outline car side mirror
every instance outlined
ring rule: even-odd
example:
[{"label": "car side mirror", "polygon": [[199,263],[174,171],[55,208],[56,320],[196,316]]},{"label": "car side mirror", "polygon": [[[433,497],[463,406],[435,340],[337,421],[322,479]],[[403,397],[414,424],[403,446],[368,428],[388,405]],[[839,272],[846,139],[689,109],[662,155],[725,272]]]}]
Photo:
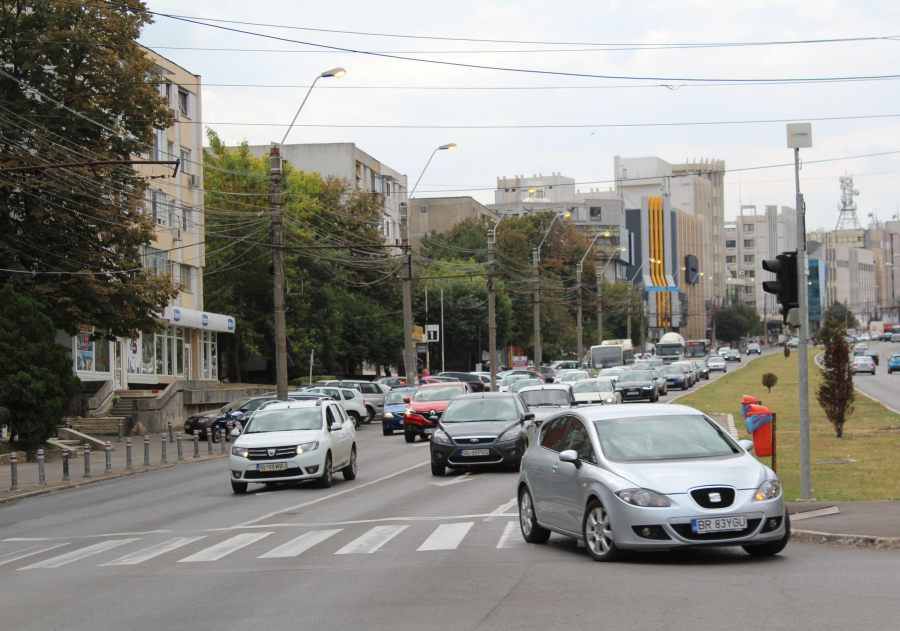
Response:
[{"label": "car side mirror", "polygon": [[403,397],[403,402],[406,403],[410,403],[410,397],[405,397],[404,399]]},{"label": "car side mirror", "polygon": [[246,413],[248,410],[248,408],[246,407],[241,407],[239,411],[243,413]]},{"label": "car side mirror", "polygon": [[530,420],[534,420],[535,418],[535,414],[530,412],[523,414],[523,420],[527,421]]},{"label": "car side mirror", "polygon": [[743,439],[738,441],[739,446],[746,451],[750,452],[754,450],[754,444],[752,440],[747,439]]},{"label": "car side mirror", "polygon": [[577,451],[571,449],[563,451],[559,454],[559,461],[566,462],[574,464],[576,468],[580,468],[581,464],[578,455]]},{"label": "car side mirror", "polygon": [[339,431],[342,427],[342,423],[338,422],[334,422],[330,427],[330,431],[334,432],[335,431]]},{"label": "car side mirror", "polygon": [[235,438],[240,436],[241,434],[241,430],[236,428],[231,431],[231,432],[230,436]]}]

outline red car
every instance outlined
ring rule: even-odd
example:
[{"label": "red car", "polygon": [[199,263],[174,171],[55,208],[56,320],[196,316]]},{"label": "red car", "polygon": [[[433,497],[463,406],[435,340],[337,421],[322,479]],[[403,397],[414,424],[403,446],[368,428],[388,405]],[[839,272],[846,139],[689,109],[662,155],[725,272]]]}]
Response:
[{"label": "red car", "polygon": [[426,440],[434,431],[445,409],[452,398],[459,394],[468,393],[473,391],[468,383],[460,382],[456,383],[447,382],[443,383],[431,383],[419,386],[412,398],[403,399],[408,405],[404,413],[404,433],[406,442],[413,443],[419,435]]}]

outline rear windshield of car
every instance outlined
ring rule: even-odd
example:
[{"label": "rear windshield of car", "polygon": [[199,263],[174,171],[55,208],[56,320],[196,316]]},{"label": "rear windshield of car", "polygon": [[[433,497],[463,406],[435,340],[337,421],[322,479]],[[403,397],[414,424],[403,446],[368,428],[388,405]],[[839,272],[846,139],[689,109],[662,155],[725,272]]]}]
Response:
[{"label": "rear windshield of car", "polygon": [[499,385],[506,386],[511,385],[516,382],[527,378],[527,375],[511,375],[513,376],[508,376],[502,379]]},{"label": "rear windshield of car", "polygon": [[738,449],[715,423],[700,415],[650,417],[606,420],[594,422],[603,452],[609,459],[627,461],[671,460],[676,459],[721,457],[739,453]]},{"label": "rear windshield of car", "polygon": [[322,427],[321,407],[310,407],[308,408],[281,409],[275,410],[261,410],[254,415],[244,433],[262,433],[284,431],[317,430]]},{"label": "rear windshield of car", "polygon": [[464,391],[460,386],[448,386],[446,387],[424,387],[417,390],[413,400],[418,401],[439,401],[448,400]]},{"label": "rear windshield of car", "polygon": [[523,391],[519,393],[523,400],[529,407],[550,406],[563,406],[569,404],[569,397],[566,391],[554,389],[543,390]]},{"label": "rear windshield of car", "polygon": [[576,381],[589,378],[588,373],[581,371],[568,371],[562,375],[561,380],[568,381]]},{"label": "rear windshield of car", "polygon": [[383,405],[394,405],[404,403],[403,399],[411,396],[411,391],[399,391],[397,392],[391,392],[387,394]]},{"label": "rear windshield of car", "polygon": [[660,371],[667,375],[671,375],[680,376],[684,374],[680,367],[676,366],[667,366],[660,368]]},{"label": "rear windshield of car", "polygon": [[444,413],[441,422],[445,423],[460,423],[486,421],[514,421],[518,419],[518,414],[515,403],[512,398],[487,398],[485,399],[458,399],[451,402]]},{"label": "rear windshield of car", "polygon": [[631,372],[625,372],[621,374],[618,380],[619,383],[624,383],[646,381],[651,381],[651,374],[647,371],[633,371]]},{"label": "rear windshield of car", "polygon": [[542,385],[543,381],[538,379],[522,379],[524,380],[519,380],[512,384],[509,388],[510,392],[519,392],[523,388],[533,386]]},{"label": "rear windshield of car", "polygon": [[573,387],[573,393],[577,394],[601,392],[613,392],[614,390],[611,382],[606,380],[586,380],[576,383]]}]

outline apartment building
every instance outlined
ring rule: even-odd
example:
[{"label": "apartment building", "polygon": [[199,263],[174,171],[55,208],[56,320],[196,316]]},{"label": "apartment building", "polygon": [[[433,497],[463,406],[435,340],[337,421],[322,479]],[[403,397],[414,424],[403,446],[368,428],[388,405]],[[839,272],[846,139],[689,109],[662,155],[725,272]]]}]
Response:
[{"label": "apartment building", "polygon": [[823,247],[825,261],[828,271],[824,294],[825,310],[837,301],[844,303],[864,323],[874,318],[891,305],[880,303],[876,289],[877,277],[875,252],[870,247],[869,233],[866,229],[853,229],[828,231],[818,230],[807,234],[807,246],[808,250],[814,245]]},{"label": "apartment building", "polygon": [[[294,144],[281,146],[281,159],[291,164],[295,169],[310,173],[318,173],[323,177],[332,176],[339,177],[355,185],[358,189],[373,194],[383,207],[382,230],[386,243],[400,245],[400,203],[407,200],[407,176],[385,165],[357,147],[354,143],[318,143],[314,144]],[[271,145],[250,145],[249,152],[257,157],[268,156]]]},{"label": "apartment building", "polygon": [[154,143],[142,157],[154,160],[181,159],[178,175],[171,179],[172,166],[152,165],[137,167],[142,173],[155,177],[147,194],[146,211],[153,219],[155,226],[153,244],[143,249],[144,265],[160,274],[168,274],[185,287],[158,318],[168,326],[161,332],[136,332],[135,337],[108,342],[90,340],[91,330],[82,331],[73,338],[61,334],[59,340],[71,348],[74,370],[83,382],[112,381],[116,390],[168,383],[181,379],[218,380],[218,335],[235,331],[236,322],[234,316],[205,312],[203,302],[203,269],[205,265],[204,229],[201,78],[151,50],[143,49],[153,59],[152,78],[159,81],[160,94],[166,97],[177,121],[170,128],[157,130]]},{"label": "apartment building", "polygon": [[410,243],[414,251],[418,252],[423,238],[427,238],[431,232],[445,232],[464,220],[469,218],[499,220],[498,215],[471,197],[462,197],[410,199],[410,221],[409,225]]}]

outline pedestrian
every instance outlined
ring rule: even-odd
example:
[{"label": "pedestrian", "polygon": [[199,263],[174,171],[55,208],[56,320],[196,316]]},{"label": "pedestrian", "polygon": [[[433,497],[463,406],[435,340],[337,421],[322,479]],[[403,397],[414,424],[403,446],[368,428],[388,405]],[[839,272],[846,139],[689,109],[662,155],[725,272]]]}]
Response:
[{"label": "pedestrian", "polygon": [[423,377],[427,377],[430,376],[430,371],[429,373],[428,369],[425,369],[422,374]]}]

